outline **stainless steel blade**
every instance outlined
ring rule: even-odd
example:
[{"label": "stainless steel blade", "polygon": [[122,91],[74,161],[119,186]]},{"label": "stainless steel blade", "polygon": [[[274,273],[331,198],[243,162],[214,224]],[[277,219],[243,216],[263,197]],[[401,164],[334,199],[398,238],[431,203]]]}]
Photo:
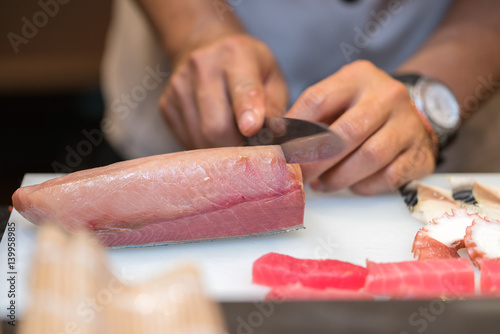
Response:
[{"label": "stainless steel blade", "polygon": [[288,163],[302,163],[315,161],[330,158],[340,153],[344,146],[343,142],[338,135],[329,129],[326,125],[293,118],[277,117],[266,117],[263,128],[255,135],[247,138],[247,143],[252,146],[265,145],[281,145],[286,159]]}]

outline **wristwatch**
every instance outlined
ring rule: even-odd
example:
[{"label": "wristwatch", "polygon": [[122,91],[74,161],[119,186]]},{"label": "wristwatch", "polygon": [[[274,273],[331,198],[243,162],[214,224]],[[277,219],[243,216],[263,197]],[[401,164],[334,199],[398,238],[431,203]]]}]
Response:
[{"label": "wristwatch", "polygon": [[455,97],[449,88],[444,84],[438,80],[415,74],[393,76],[394,78],[402,82],[406,85],[410,96],[418,110],[427,118],[438,139],[439,151],[447,146],[457,133],[461,121],[460,116],[460,108]]}]

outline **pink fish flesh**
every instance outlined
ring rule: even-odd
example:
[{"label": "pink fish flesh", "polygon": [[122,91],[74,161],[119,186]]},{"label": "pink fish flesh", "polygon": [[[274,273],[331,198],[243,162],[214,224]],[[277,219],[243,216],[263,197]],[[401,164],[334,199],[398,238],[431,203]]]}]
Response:
[{"label": "pink fish flesh", "polygon": [[253,283],[274,287],[298,283],[304,286],[320,289],[331,288],[358,290],[364,285],[367,273],[366,268],[350,263],[342,261],[329,259],[325,260],[303,259],[299,259],[286,255],[271,252],[262,256],[253,263]]},{"label": "pink fish flesh", "polygon": [[480,285],[481,291],[484,296],[500,296],[500,258],[498,259],[483,259],[481,262],[481,272]]},{"label": "pink fish flesh", "polygon": [[188,151],[130,160],[103,167],[76,172],[47,181],[41,184],[20,188],[12,195],[15,209],[30,221],[37,224],[47,221],[57,222],[71,233],[87,228],[94,233],[104,246],[116,246],[150,245],[232,237],[250,236],[290,230],[303,227],[305,201],[301,170],[298,164],[287,164],[279,146],[262,146],[258,147],[233,147]]},{"label": "pink fish flesh", "polygon": [[385,296],[392,296],[397,297],[402,295],[403,291],[407,291],[411,290],[415,296],[419,294],[426,298],[431,297],[455,297],[469,296],[473,295],[475,291],[474,276],[474,270],[469,260],[465,258],[459,258],[455,259],[451,259],[420,261],[410,261],[394,263],[376,263],[367,261],[368,274],[366,280],[365,291],[374,295]]}]

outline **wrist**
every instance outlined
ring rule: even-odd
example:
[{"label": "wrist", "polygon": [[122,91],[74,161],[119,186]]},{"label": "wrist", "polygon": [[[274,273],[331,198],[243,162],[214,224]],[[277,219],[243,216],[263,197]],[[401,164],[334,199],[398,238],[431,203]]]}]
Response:
[{"label": "wrist", "polygon": [[[207,18],[193,22],[187,27],[184,29],[184,33],[179,33],[174,36],[170,35],[166,35],[163,42],[167,56],[173,66],[180,62],[185,56],[194,50],[203,46],[211,43],[218,39],[228,36],[240,34],[246,32],[236,20],[225,19],[223,23],[217,20]],[[173,29],[174,33],[176,30],[174,27]]]}]

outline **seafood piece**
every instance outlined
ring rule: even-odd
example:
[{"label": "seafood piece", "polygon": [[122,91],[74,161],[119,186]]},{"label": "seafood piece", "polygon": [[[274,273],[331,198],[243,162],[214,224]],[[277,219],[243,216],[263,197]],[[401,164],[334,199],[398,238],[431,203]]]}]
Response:
[{"label": "seafood piece", "polygon": [[424,223],[428,222],[435,218],[441,217],[445,213],[451,213],[453,209],[461,209],[460,205],[455,201],[453,200],[451,192],[445,189],[424,185],[414,181],[401,188],[401,194],[414,218]]},{"label": "seafood piece", "polygon": [[470,258],[478,268],[480,267],[482,259],[500,259],[500,221],[485,219],[479,217],[474,220],[471,226],[467,227],[464,241]]},{"label": "seafood piece", "polygon": [[285,231],[302,227],[305,201],[301,170],[298,164],[287,164],[280,146],[258,146],[254,147],[231,147],[188,151],[154,156],[121,162],[104,167],[76,172],[35,185],[18,189],[13,196],[14,208],[32,222],[38,224],[49,220],[57,223],[72,233],[86,228],[93,232],[104,246],[116,246],[152,245],[221,238],[246,236]]},{"label": "seafood piece", "polygon": [[409,290],[416,297],[420,295],[425,298],[434,297],[460,297],[473,295],[475,291],[474,278],[474,270],[468,259],[464,258],[458,258],[456,259],[433,260],[423,261],[411,261],[392,263],[378,263],[367,261],[368,274],[366,278],[366,283],[364,289],[367,293],[380,296],[387,296],[400,297]]},{"label": "seafood piece", "polygon": [[453,198],[459,202],[462,207],[467,208],[469,212],[475,212],[484,217],[500,220],[500,189],[487,186],[477,182],[470,178],[451,177],[449,180],[452,186],[453,192]]},{"label": "seafood piece", "polygon": [[363,287],[367,273],[366,268],[346,262],[335,260],[323,260],[299,259],[286,255],[275,253],[268,253],[256,260],[253,265],[253,282],[257,284],[273,287],[298,283],[306,287],[310,287],[319,289],[332,288],[357,290]]},{"label": "seafood piece", "polygon": [[481,293],[486,296],[491,295],[500,296],[500,259],[485,259],[481,261],[481,274],[480,283]]},{"label": "seafood piece", "polygon": [[332,288],[320,289],[305,287],[300,284],[291,284],[289,285],[273,287],[271,291],[266,296],[266,300],[374,300],[373,296],[362,291],[358,291]]},{"label": "seafood piece", "polygon": [[438,259],[455,258],[459,258],[458,250],[464,247],[464,237],[466,232],[466,228],[471,225],[474,219],[480,217],[474,214],[468,214],[466,209],[453,209],[451,216],[447,213],[440,217],[432,220],[423,228],[418,231],[414,241],[412,251],[418,260],[427,260]]}]

